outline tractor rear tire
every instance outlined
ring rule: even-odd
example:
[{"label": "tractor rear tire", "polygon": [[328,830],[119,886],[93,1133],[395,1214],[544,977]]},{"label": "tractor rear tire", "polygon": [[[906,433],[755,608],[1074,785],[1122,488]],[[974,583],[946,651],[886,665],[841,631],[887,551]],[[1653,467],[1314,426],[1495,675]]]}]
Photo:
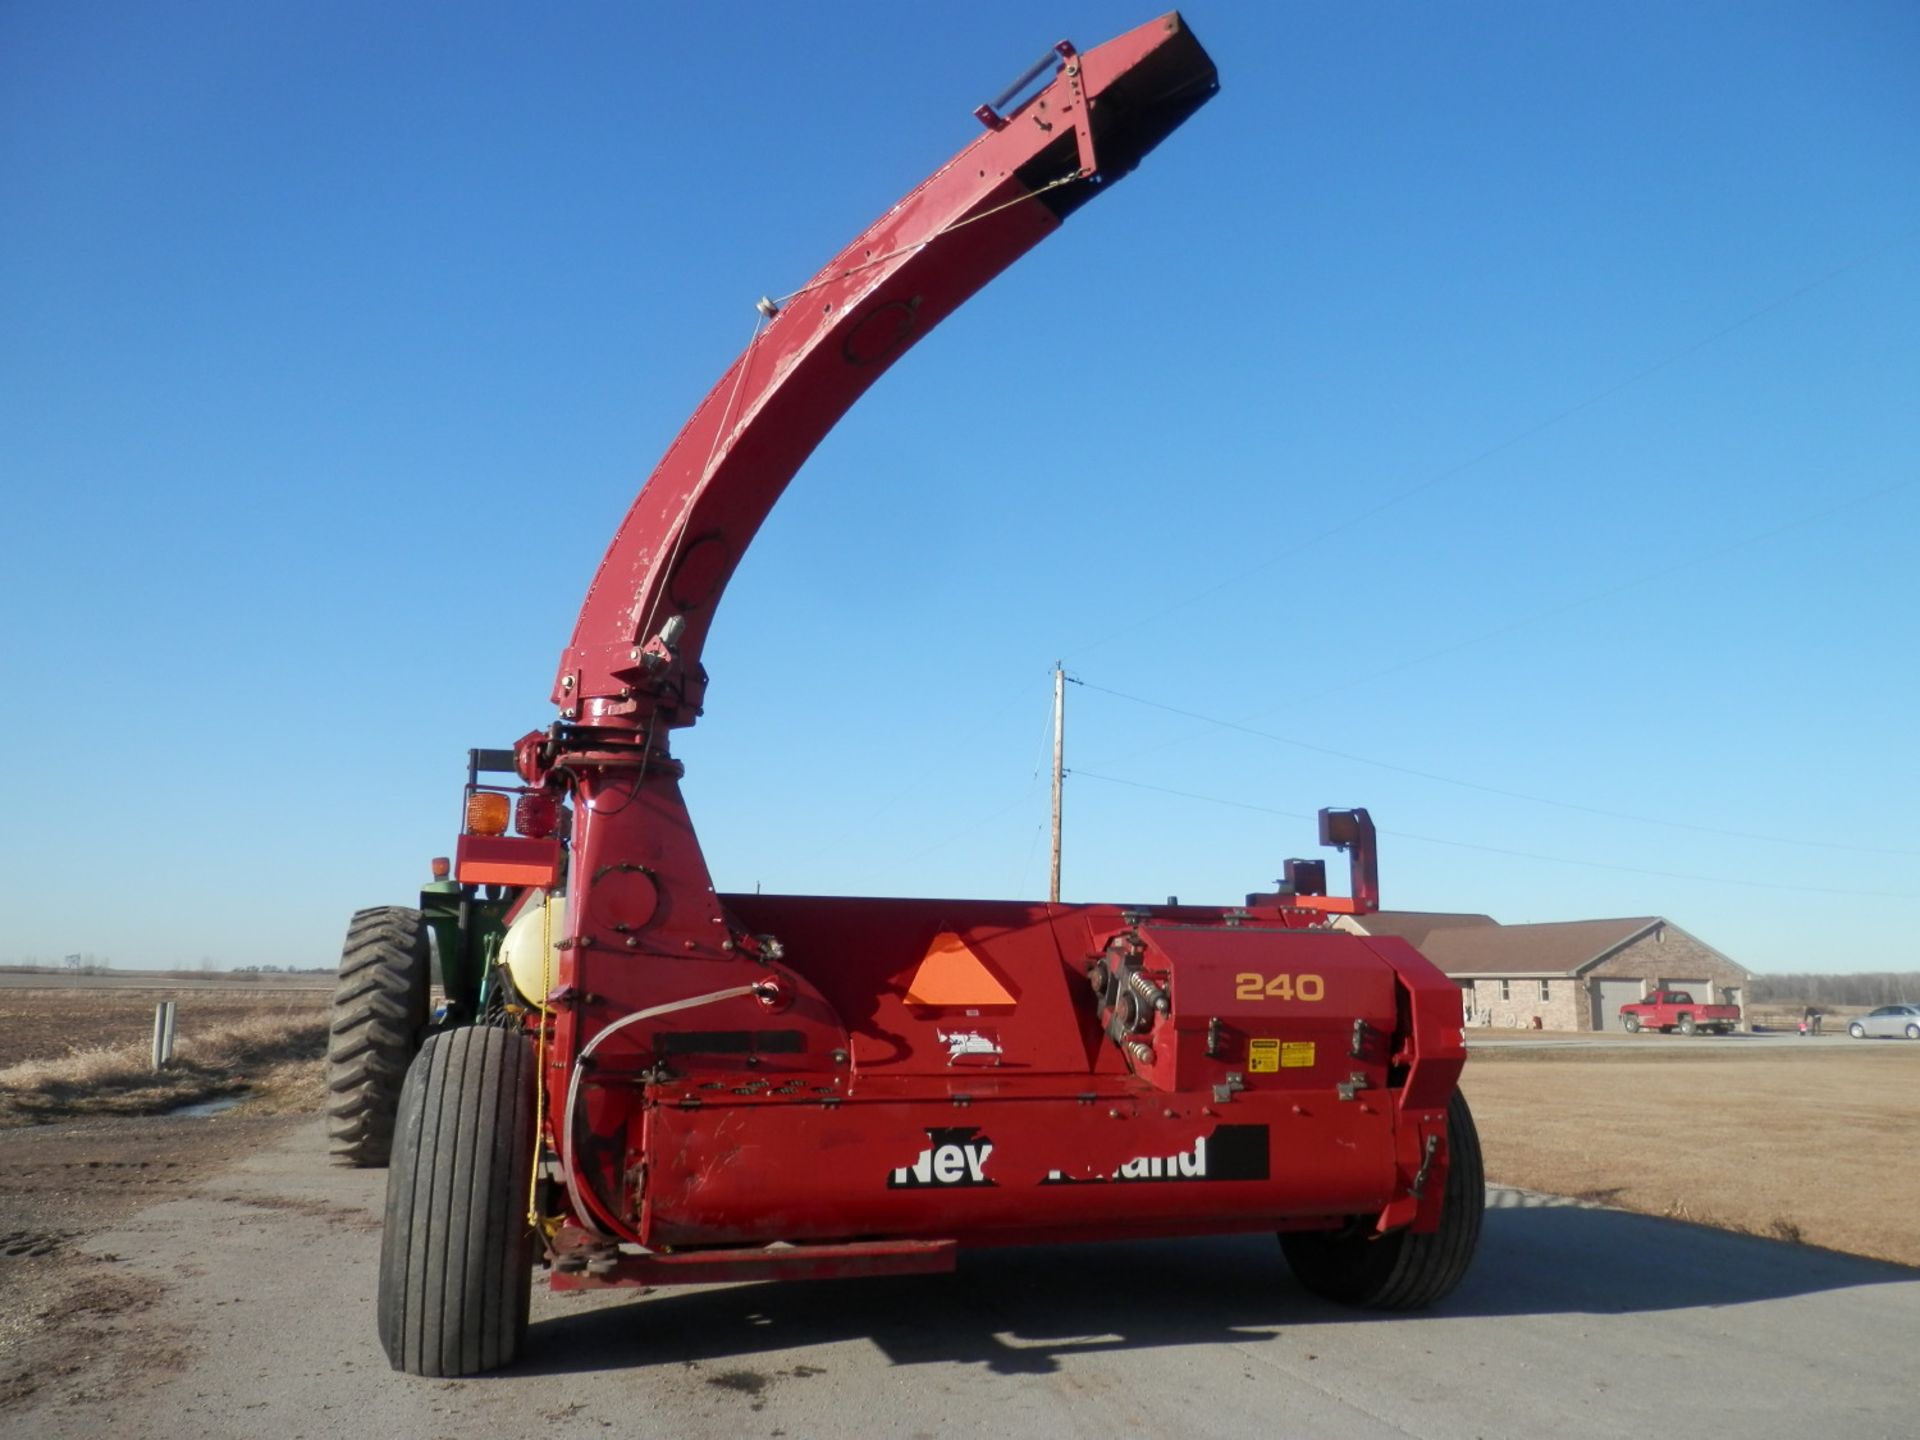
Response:
[{"label": "tractor rear tire", "polygon": [[382,1345],[394,1369],[422,1377],[461,1377],[506,1366],[516,1358],[528,1328],[534,1235],[527,1221],[528,1189],[534,1158],[535,1061],[529,1039],[518,1031],[471,1025],[431,1036],[408,1073],[399,1110],[393,1161],[389,1171],[378,1285],[377,1321]]},{"label": "tractor rear tire", "polygon": [[1286,1232],[1280,1235],[1281,1248],[1298,1281],[1308,1290],[1325,1299],[1370,1309],[1407,1310],[1423,1308],[1447,1296],[1464,1277],[1477,1246],[1485,1204],[1484,1166],[1477,1132],[1466,1100],[1457,1090],[1448,1107],[1449,1158],[1439,1229],[1430,1235],[1401,1230],[1382,1236],[1365,1233]]},{"label": "tractor rear tire", "polygon": [[377,907],[359,911],[352,917],[343,947],[332,1011],[328,1051],[329,1127],[331,1157],[336,1164],[376,1168],[388,1163],[401,1087],[427,1025],[431,967],[428,935],[419,910],[405,907]]}]

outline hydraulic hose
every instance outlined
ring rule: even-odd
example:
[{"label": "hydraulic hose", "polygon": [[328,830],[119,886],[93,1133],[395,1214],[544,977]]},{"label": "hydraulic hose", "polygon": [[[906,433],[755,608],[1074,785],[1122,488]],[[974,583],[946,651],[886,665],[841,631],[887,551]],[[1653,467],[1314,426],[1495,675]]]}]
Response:
[{"label": "hydraulic hose", "polygon": [[668,1014],[722,1001],[756,994],[756,986],[743,985],[649,1007],[620,1018],[597,1033],[580,1052],[572,1068],[563,1112],[561,1133],[565,1138],[566,1151],[564,1168],[566,1187],[576,1216],[592,1231],[603,1238],[609,1238],[584,1202],[574,1155],[574,1125],[577,1101],[585,1065],[596,1049],[607,1039],[629,1025]]}]

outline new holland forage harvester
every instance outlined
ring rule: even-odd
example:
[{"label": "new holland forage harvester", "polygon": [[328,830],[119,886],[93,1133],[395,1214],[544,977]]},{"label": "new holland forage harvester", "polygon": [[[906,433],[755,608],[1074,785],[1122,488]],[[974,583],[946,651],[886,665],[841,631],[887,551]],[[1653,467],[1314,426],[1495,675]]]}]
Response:
[{"label": "new holland forage harvester", "polygon": [[[699,655],[725,583],[789,478],[858,395],[941,319],[1133,167],[1218,90],[1213,63],[1177,14],[1082,54],[1064,42],[979,116],[986,132],[893,207],[784,304],[759,303],[767,322],[689,420],[627,513],[592,583],[552,691],[560,718],[507,751],[473,751],[452,878],[441,861],[419,908],[361,911],[348,932],[331,1049],[335,1155],[347,1163],[391,1163],[378,1295],[380,1337],[394,1366],[421,1375],[465,1375],[511,1362],[526,1330],[531,1271],[544,1260],[555,1289],[947,1271],[962,1247],[1272,1230],[1302,1284],[1323,1296],[1383,1309],[1423,1306],[1452,1290],[1471,1260],[1484,1204],[1478,1141],[1457,1084],[1464,1060],[1458,990],[1405,942],[1343,933],[1328,922],[1378,904],[1373,829],[1365,811],[1322,811],[1320,840],[1349,852],[1352,897],[1328,896],[1323,862],[1288,861],[1286,881],[1234,908],[716,894],[681,793],[668,737],[700,715],[708,682]],[[427,1020],[429,948],[440,957],[447,1007]],[[491,786],[481,777],[510,768],[520,784]]]}]

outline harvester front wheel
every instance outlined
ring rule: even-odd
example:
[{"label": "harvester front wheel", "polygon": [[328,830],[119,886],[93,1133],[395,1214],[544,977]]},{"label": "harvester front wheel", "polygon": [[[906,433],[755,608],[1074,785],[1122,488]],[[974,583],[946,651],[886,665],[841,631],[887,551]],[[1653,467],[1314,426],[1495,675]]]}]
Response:
[{"label": "harvester front wheel", "polygon": [[534,1148],[534,1055],[526,1035],[497,1027],[474,1025],[432,1035],[407,1075],[400,1103],[384,1216],[377,1305],[380,1341],[394,1369],[418,1376],[459,1378],[504,1366],[514,1361],[527,1332],[533,1255],[527,1207]]},{"label": "harvester front wheel", "polygon": [[387,1165],[401,1088],[428,1021],[430,954],[427,932],[418,909],[390,906],[361,910],[352,917],[342,951],[330,1025],[328,1067],[330,1152],[334,1163],[362,1167]]},{"label": "harvester front wheel", "polygon": [[1439,1229],[1430,1235],[1401,1231],[1390,1234],[1289,1232],[1279,1236],[1283,1252],[1301,1285],[1323,1298],[1373,1309],[1406,1310],[1422,1308],[1448,1295],[1465,1275],[1477,1245],[1485,1203],[1484,1167],[1476,1129],[1465,1098],[1456,1090],[1448,1111],[1449,1159]]}]

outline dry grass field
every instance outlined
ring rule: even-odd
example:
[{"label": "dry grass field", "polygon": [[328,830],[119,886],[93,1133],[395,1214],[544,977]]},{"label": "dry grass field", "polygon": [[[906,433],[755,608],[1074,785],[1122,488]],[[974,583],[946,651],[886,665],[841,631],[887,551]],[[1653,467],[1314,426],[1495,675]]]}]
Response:
[{"label": "dry grass field", "polygon": [[[28,989],[0,987],[0,1127],[40,1123],[73,1116],[153,1114],[196,1101],[243,1093],[256,1112],[318,1110],[325,1099],[321,1062],[326,1042],[327,994],[313,991],[271,993],[246,986],[227,990],[133,991],[109,988]],[[153,1009],[161,998],[176,1001],[176,1061],[155,1074],[149,1064]]]},{"label": "dry grass field", "polygon": [[159,1000],[175,1000],[177,1033],[182,1041],[214,1035],[238,1022],[273,1017],[324,1016],[331,989],[236,984],[219,988],[137,989],[90,986],[54,987],[0,986],[0,1069],[25,1061],[56,1058],[82,1050],[147,1042],[151,1036],[154,1007]]},{"label": "dry grass field", "polygon": [[1724,1044],[1660,1046],[1646,1051],[1579,1047],[1475,1050],[1464,1085],[1482,1134],[1491,1181],[1588,1199],[1614,1206],[1920,1266],[1920,1045],[1894,1041],[1741,1050]]}]

